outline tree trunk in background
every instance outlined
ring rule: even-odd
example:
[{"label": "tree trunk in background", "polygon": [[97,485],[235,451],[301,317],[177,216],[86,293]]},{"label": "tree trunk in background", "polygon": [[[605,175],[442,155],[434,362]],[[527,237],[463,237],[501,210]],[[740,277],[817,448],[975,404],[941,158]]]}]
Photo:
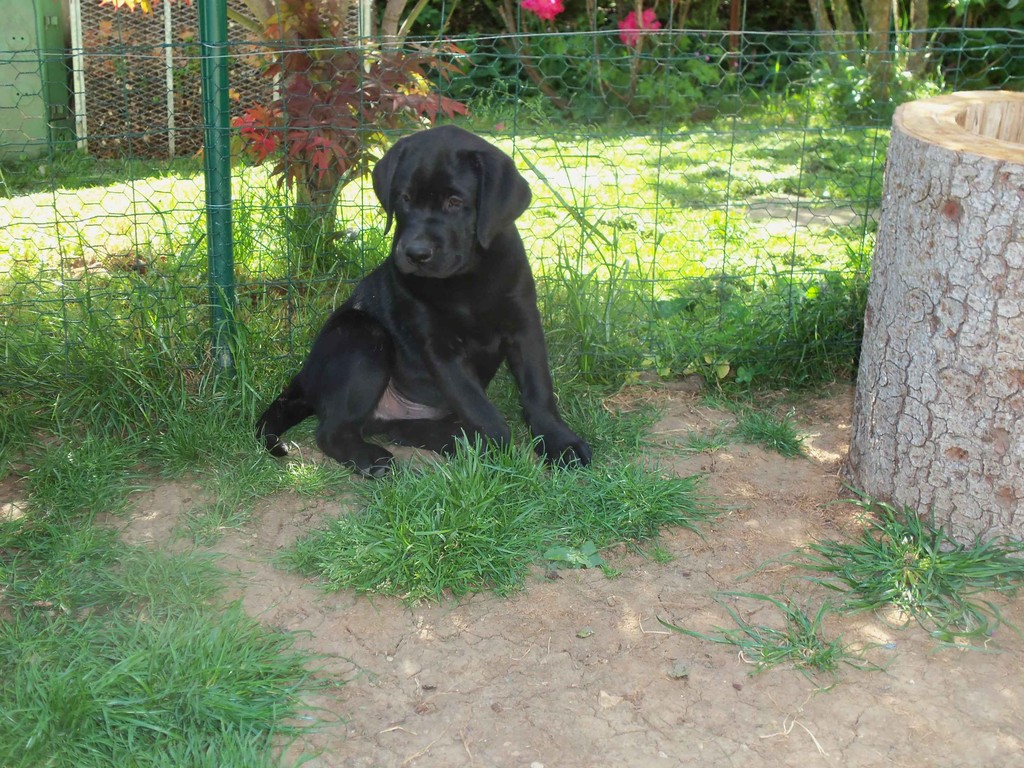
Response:
[{"label": "tree trunk in background", "polygon": [[[833,0],[827,5],[825,0],[808,0],[816,30],[820,35],[820,48],[829,55],[829,62],[834,72],[838,72],[842,64],[842,59],[846,59],[859,66],[861,62],[861,52],[859,46],[857,31],[853,23],[847,0]],[[832,18],[828,13],[831,6]],[[836,19],[833,26],[832,17]]]},{"label": "tree trunk in background", "polygon": [[815,25],[815,29],[820,35],[820,48],[830,56],[830,64],[834,72],[838,65],[838,60],[837,56],[839,47],[836,40],[834,27],[828,15],[825,0],[810,0],[809,5]]},{"label": "tree trunk in background", "polygon": [[867,49],[865,53],[865,64],[871,76],[872,95],[875,101],[884,101],[888,99],[888,86],[891,79],[892,57],[893,53],[890,44],[890,31],[892,8],[891,0],[864,0],[863,5],[867,29]]},{"label": "tree trunk in background", "polygon": [[311,279],[329,272],[342,259],[336,250],[339,185],[321,185],[300,183],[295,186],[295,204],[287,218],[287,231],[294,261],[290,266],[290,272],[304,279]]},{"label": "tree trunk in background", "polygon": [[851,485],[875,499],[933,513],[960,541],[997,533],[1024,540],[1024,146],[1024,93],[979,92],[950,95],[902,105],[894,118],[868,302],[847,473]]},{"label": "tree trunk in background", "polygon": [[921,75],[925,70],[927,64],[926,47],[928,42],[926,30],[929,23],[929,7],[928,0],[911,0],[910,13],[910,25],[911,29],[910,38],[911,53],[909,58],[908,67],[909,71],[916,75]]},{"label": "tree trunk in background", "polygon": [[836,31],[839,35],[839,49],[851,61],[858,66],[862,63],[861,54],[858,44],[858,30],[854,23],[848,0],[831,0],[834,15],[836,22]]}]

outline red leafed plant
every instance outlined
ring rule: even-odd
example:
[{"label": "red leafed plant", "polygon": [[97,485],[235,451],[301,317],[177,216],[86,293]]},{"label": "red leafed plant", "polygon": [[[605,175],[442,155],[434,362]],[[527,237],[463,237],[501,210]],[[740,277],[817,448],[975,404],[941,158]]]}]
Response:
[{"label": "red leafed plant", "polygon": [[275,82],[279,97],[271,104],[254,108],[234,120],[245,152],[256,163],[273,158],[272,174],[295,192],[302,225],[321,243],[334,234],[338,191],[367,171],[385,132],[416,129],[442,115],[448,117],[468,112],[464,105],[435,91],[428,76],[447,78],[458,69],[452,61],[463,52],[453,46],[441,44],[430,49],[419,46],[382,46],[356,43],[346,32],[346,16],[337,2],[302,0],[279,0],[279,12],[265,21],[265,37],[279,49],[262,74]]},{"label": "red leafed plant", "polygon": [[266,78],[281,76],[280,97],[268,106],[255,107],[234,120],[250,156],[260,162],[280,147],[284,150],[273,169],[288,185],[304,185],[311,194],[342,185],[366,170],[374,140],[384,131],[419,127],[424,119],[431,122],[440,114],[449,117],[467,112],[465,105],[432,91],[427,76],[428,68],[448,74],[455,66],[440,59],[437,52],[420,49],[400,51],[339,46],[334,40],[319,47],[305,47],[283,52],[281,59],[264,70]]}]

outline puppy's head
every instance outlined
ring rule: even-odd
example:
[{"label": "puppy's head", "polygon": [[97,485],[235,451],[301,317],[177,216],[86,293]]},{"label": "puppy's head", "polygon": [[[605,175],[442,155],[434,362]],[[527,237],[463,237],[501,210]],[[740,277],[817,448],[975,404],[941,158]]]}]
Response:
[{"label": "puppy's head", "polygon": [[530,203],[531,195],[527,182],[517,171],[511,158],[479,137],[455,126],[443,126],[415,134],[400,140],[382,157],[373,170],[374,189],[387,215],[386,232],[397,222],[391,254],[401,273],[425,277],[443,278],[472,271],[491,253],[498,236],[514,230],[516,220]]}]

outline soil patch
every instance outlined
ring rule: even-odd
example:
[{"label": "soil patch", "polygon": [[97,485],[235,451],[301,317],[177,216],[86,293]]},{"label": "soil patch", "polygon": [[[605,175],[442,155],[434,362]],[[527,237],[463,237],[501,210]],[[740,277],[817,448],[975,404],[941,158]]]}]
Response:
[{"label": "soil patch", "polygon": [[[836,538],[857,524],[838,475],[848,444],[852,390],[838,385],[830,393],[795,404],[795,417],[806,439],[807,457],[790,459],[737,443],[712,454],[686,455],[680,447],[687,434],[731,419],[683,391],[659,394],[664,415],[655,428],[658,458],[675,473],[705,475],[705,489],[725,512],[701,537],[687,532],[666,532],[661,545],[673,558],[665,565],[624,550],[609,558],[622,575],[610,579],[600,571],[562,571],[553,579],[539,572],[523,593],[507,600],[483,594],[459,601],[409,606],[393,599],[324,593],[311,584],[274,566],[275,555],[299,536],[345,510],[339,503],[281,495],[265,500],[246,529],[228,532],[215,548],[238,576],[233,589],[251,614],[268,624],[300,635],[300,645],[323,656],[322,675],[340,683],[315,699],[325,723],[302,747],[319,752],[306,766],[360,768],[381,766],[607,768],[627,766],[791,767],[1015,766],[1024,754],[1024,641],[1002,627],[986,649],[962,650],[940,645],[917,626],[898,630],[874,614],[835,617],[826,624],[826,636],[875,647],[865,653],[882,671],[845,670],[827,691],[794,670],[777,669],[758,674],[734,649],[667,631],[658,618],[702,632],[734,625],[720,602],[722,591],[793,595],[816,606],[823,593],[778,558],[814,538]],[[123,533],[130,542],[175,547],[173,533],[196,489],[170,482],[142,496]],[[781,617],[756,600],[729,602],[750,624],[778,625]],[[1024,627],[1021,601],[1005,607],[1006,618]]]}]

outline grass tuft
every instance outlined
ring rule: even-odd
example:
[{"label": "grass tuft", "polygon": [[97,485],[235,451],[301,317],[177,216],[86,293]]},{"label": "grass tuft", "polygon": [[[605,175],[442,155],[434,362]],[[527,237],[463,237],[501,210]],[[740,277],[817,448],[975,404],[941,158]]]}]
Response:
[{"label": "grass tuft", "polygon": [[986,593],[1013,594],[1024,582],[1024,542],[986,541],[966,545],[953,540],[942,527],[934,527],[909,508],[897,509],[887,504],[862,498],[851,501],[865,512],[866,524],[859,538],[851,543],[825,541],[810,545],[805,559],[795,561],[801,566],[826,575],[814,580],[845,595],[844,607],[853,610],[877,610],[892,607],[919,623],[935,637],[945,642],[990,636],[1005,621],[997,605],[985,597]]},{"label": "grass tuft", "polygon": [[726,447],[730,441],[729,430],[725,426],[701,431],[689,431],[683,442],[683,451],[692,454],[712,454]]},{"label": "grass tuft", "polygon": [[737,436],[743,441],[759,445],[788,458],[803,456],[803,439],[798,433],[795,422],[791,413],[779,418],[772,413],[746,408],[739,411],[735,431]]},{"label": "grass tuft", "polygon": [[585,472],[554,471],[543,485],[534,491],[546,499],[548,518],[556,523],[555,533],[560,539],[576,545],[592,540],[600,549],[619,543],[635,544],[655,538],[661,529],[669,527],[682,528],[697,532],[701,524],[710,520],[716,513],[704,502],[698,491],[699,479],[695,476],[681,478],[662,474],[655,469],[639,463],[617,461],[612,464],[602,464]]},{"label": "grass tuft", "polygon": [[520,588],[527,567],[544,542],[543,506],[534,491],[542,471],[527,452],[513,448],[483,453],[463,443],[450,461],[430,461],[425,469],[403,463],[388,480],[358,485],[366,509],[338,519],[298,542],[285,561],[302,572],[319,575],[330,588],[397,595],[407,599],[439,599],[446,589],[456,596],[489,588],[502,595]]},{"label": "grass tuft", "polygon": [[402,465],[389,480],[359,485],[365,504],[364,510],[337,520],[299,541],[285,556],[287,564],[305,573],[320,576],[327,587],[396,595],[408,600],[432,599],[486,590],[505,595],[521,588],[531,565],[539,561],[542,551],[584,552],[622,542],[636,543],[655,537],[663,526],[695,528],[714,513],[695,495],[695,479],[666,478],[641,466],[620,461],[590,470],[548,469],[527,448],[519,447],[485,451],[463,442],[448,461],[429,461],[426,467]]}]

